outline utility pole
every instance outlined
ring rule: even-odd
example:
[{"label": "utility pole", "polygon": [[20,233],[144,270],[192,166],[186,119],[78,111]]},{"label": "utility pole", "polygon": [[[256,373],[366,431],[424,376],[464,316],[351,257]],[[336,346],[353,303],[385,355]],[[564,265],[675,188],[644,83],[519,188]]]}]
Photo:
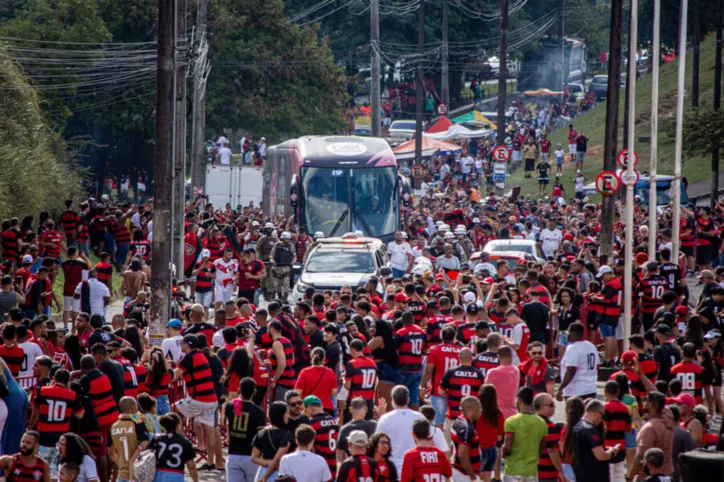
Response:
[{"label": "utility pole", "polygon": [[[654,5],[652,47],[652,79],[651,124],[650,177],[649,186],[656,186],[657,169],[658,109],[659,83],[660,59],[660,22],[661,0],[653,0]],[[656,249],[658,225],[657,206],[657,193],[655,189],[650,189],[649,192],[648,224],[649,228],[648,242],[648,254],[650,259],[654,259],[654,255],[657,251]]]},{"label": "utility pole", "polygon": [[[629,100],[631,93],[631,85],[630,76],[627,72],[625,92],[624,113],[623,140],[623,146],[628,146],[629,124],[629,118],[628,114],[629,110]],[[631,50],[629,41],[629,47],[627,50],[627,62],[629,66],[633,63],[636,64],[636,49]],[[632,26],[629,20],[627,39],[630,39]],[[633,7],[633,0],[629,0],[629,13]],[[633,72],[636,72],[635,68]]]},{"label": "utility pole", "polygon": [[[422,165],[422,145],[423,139],[422,132],[425,95],[424,88],[424,75],[423,70],[425,34],[424,32],[425,16],[425,0],[420,0],[418,12],[418,43],[417,52],[418,56],[416,70],[416,130],[415,137],[416,141],[415,148],[415,165]],[[414,180],[414,186],[416,190],[420,187],[420,180]]]},{"label": "utility pole", "polygon": [[[612,0],[611,5],[607,94],[604,151],[604,170],[611,170],[615,171],[616,167],[618,132],[619,100],[622,47],[621,42],[623,7],[623,0]],[[607,256],[609,260],[613,258],[613,225],[615,217],[615,197],[604,197],[602,202],[601,241],[600,254]]]},{"label": "utility pole", "polygon": [[187,12],[186,8],[187,0],[176,0],[176,19],[174,37],[175,90],[174,129],[173,199],[172,219],[173,227],[173,239],[172,260],[176,267],[176,275],[179,276],[183,272],[184,252],[185,173],[186,169],[186,70],[185,63],[187,48],[186,38],[187,22]]},{"label": "utility pole", "polygon": [[699,82],[700,60],[701,27],[700,22],[700,12],[701,4],[700,0],[693,0],[693,17],[692,22],[693,34],[692,83],[692,90],[691,97],[692,107],[694,110],[698,110],[699,104]]},{"label": "utility pole", "polygon": [[[716,30],[716,51],[715,68],[714,95],[713,106],[715,111],[720,110],[721,98],[722,57],[722,44],[723,40],[722,36],[724,8],[724,0],[719,0],[717,9]],[[719,180],[719,170],[720,148],[719,138],[717,138],[714,144],[712,154],[712,181],[710,201],[710,205],[712,210],[717,203]]]},{"label": "utility pole", "polygon": [[448,8],[449,10],[448,0],[442,0],[442,46],[441,59],[442,63],[441,76],[441,83],[442,103],[449,107],[450,103],[449,72],[449,55],[448,32]]},{"label": "utility pole", "polygon": [[[567,77],[566,73],[568,69],[566,69],[565,40],[565,0],[560,0],[560,6],[559,4],[560,14],[560,19],[559,32],[561,52],[561,92],[563,93],[565,89],[567,82]],[[566,94],[561,94],[564,96]]]},{"label": "utility pole", "polygon": [[161,346],[170,309],[171,271],[170,229],[172,185],[169,181],[172,177],[173,108],[174,104],[173,90],[174,20],[174,0],[158,0],[157,80],[156,105],[155,146],[153,219],[154,220],[153,253],[151,268],[154,274],[151,280],[151,313],[149,342],[151,346]]},{"label": "utility pole", "polygon": [[381,84],[380,62],[379,49],[380,36],[379,13],[379,0],[371,0],[370,14],[371,18],[371,86],[370,90],[371,104],[371,125],[372,137],[380,137]]},{"label": "utility pole", "polygon": [[506,129],[506,121],[505,117],[507,98],[507,60],[508,28],[508,0],[501,0],[500,40],[499,63],[498,96],[497,109],[497,126],[496,145],[504,145]]},{"label": "utility pole", "polygon": [[[193,200],[199,187],[203,188],[205,181],[204,150],[205,106],[205,86],[200,78],[194,77],[193,96],[192,133],[191,162],[191,197]],[[198,0],[195,35],[199,43],[205,41],[207,29],[208,5],[209,0]]]},{"label": "utility pole", "polygon": [[681,169],[683,137],[683,117],[685,90],[685,73],[687,30],[688,0],[681,0],[680,15],[679,40],[679,48],[677,90],[677,104],[675,138],[675,154],[674,177],[672,185],[672,196],[673,200],[672,213],[672,261],[677,262],[679,261],[680,235]]}]

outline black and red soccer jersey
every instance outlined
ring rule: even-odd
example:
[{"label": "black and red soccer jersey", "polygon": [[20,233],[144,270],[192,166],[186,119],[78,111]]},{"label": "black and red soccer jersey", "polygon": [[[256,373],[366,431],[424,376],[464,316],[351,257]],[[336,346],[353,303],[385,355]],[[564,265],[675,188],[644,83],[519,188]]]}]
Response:
[{"label": "black and red soccer jersey", "polygon": [[539,456],[538,469],[538,476],[539,480],[558,480],[559,474],[548,453],[548,449],[553,448],[558,448],[561,437],[561,429],[553,422],[549,419],[542,417],[546,423],[549,430],[543,440],[543,447]]},{"label": "black and red soccer jersey", "polygon": [[34,400],[35,407],[39,410],[39,417],[37,425],[37,429],[40,434],[40,445],[44,447],[54,447],[62,435],[69,431],[71,418],[74,413],[80,416],[83,412],[83,407],[79,400],[75,392],[65,387],[57,385],[48,385],[40,388],[37,396]]},{"label": "black and red soccer jersey", "polygon": [[459,354],[462,348],[461,346],[450,344],[441,344],[430,348],[426,363],[434,366],[432,381],[432,390],[431,395],[435,396],[439,396],[439,389],[441,380],[444,375],[450,368],[456,368],[459,364]]},{"label": "black and red soccer jersey", "polygon": [[683,361],[672,367],[670,373],[672,377],[676,377],[681,381],[682,393],[687,393],[693,395],[697,404],[702,404],[703,389],[706,388],[703,384],[703,380],[702,376],[703,368],[699,365],[695,363],[687,361]]},{"label": "black and red soccer jersey", "polygon": [[357,455],[348,458],[341,463],[339,472],[336,479],[337,482],[379,482],[380,470],[376,462],[371,458],[365,455]]},{"label": "black and red soccer jersey", "polygon": [[[654,359],[649,355],[645,353],[638,354],[639,364],[640,368],[643,375],[647,377],[653,384],[656,380],[658,369],[657,365]],[[645,389],[641,394],[642,396],[646,394]]]},{"label": "black and red soccer jersey", "polygon": [[630,394],[638,399],[641,396],[646,394],[643,384],[640,379],[636,371],[629,369],[624,369],[614,373],[610,376],[609,380],[614,380],[618,374],[625,374],[629,381],[629,386]]},{"label": "black and red soccer jersey", "polygon": [[659,271],[660,275],[664,277],[667,281],[667,285],[668,289],[679,293],[679,283],[685,276],[683,268],[677,264],[669,262],[667,262],[660,264]]},{"label": "black and red soccer jersey", "polygon": [[638,288],[638,294],[641,299],[641,312],[646,315],[653,315],[663,304],[662,297],[665,291],[669,290],[668,286],[669,284],[665,277],[658,275],[654,275],[652,276],[647,276],[640,280]]},{"label": "black and red soccer jersey", "polygon": [[494,368],[496,368],[500,365],[499,356],[498,352],[491,352],[487,351],[477,355],[473,360],[472,364],[476,368],[481,371],[484,379],[488,371]]},{"label": "black and red soccer jersey", "polygon": [[427,343],[427,335],[415,324],[402,327],[395,335],[394,339],[398,354],[399,367],[401,371],[408,372],[418,372],[422,370],[422,361],[423,353]]},{"label": "black and red soccer jersey", "polygon": [[[284,337],[280,337],[278,340],[282,345],[285,358],[285,367],[280,377],[276,382],[280,386],[289,388],[293,388],[296,380],[294,349],[294,348],[290,340]],[[279,361],[272,349],[270,353],[271,371],[275,374]]]},{"label": "black and red soccer jersey", "polygon": [[424,447],[416,447],[407,451],[404,455],[402,466],[402,472],[400,478],[400,482],[441,482],[452,477],[452,467],[444,452],[436,447],[422,446]]},{"label": "black and red soccer jersey", "polygon": [[375,390],[377,379],[377,365],[370,357],[362,356],[350,360],[346,366],[345,380],[351,382],[351,386],[349,390],[348,400],[352,400],[356,397],[362,397],[368,400],[374,400]]},{"label": "black and red soccer jersey", "polygon": [[332,476],[332,480],[336,478],[337,463],[336,458],[336,453],[337,439],[339,431],[339,426],[335,418],[324,412],[314,415],[310,422],[310,426],[315,430],[316,434],[314,445],[314,452],[324,458],[328,465]]},{"label": "black and red soccer jersey", "polygon": [[441,331],[445,324],[451,321],[452,317],[440,315],[436,315],[428,318],[426,330],[428,338],[428,345],[431,347],[438,344],[442,343],[441,336]]},{"label": "black and red soccer jersey", "polygon": [[[615,399],[604,403],[605,411],[603,421],[606,430],[604,436],[604,447],[608,448],[617,446],[625,447],[625,433],[631,430],[632,420],[628,407],[622,401]],[[615,462],[622,461],[625,457],[625,451],[621,451],[613,460]]]},{"label": "black and red soccer jersey", "polygon": [[25,353],[23,348],[18,345],[8,347],[4,345],[0,345],[0,356],[5,362],[13,376],[17,378],[19,374],[24,361]]},{"label": "black and red soccer jersey", "polygon": [[143,260],[148,261],[150,258],[152,246],[150,242],[144,238],[140,240],[135,241],[131,241],[129,250],[132,256],[140,256]]},{"label": "black and red soccer jersey", "polygon": [[464,345],[468,345],[471,341],[477,335],[476,324],[475,322],[466,322],[458,327],[457,332],[457,340],[459,341]]},{"label": "black and red soccer jersey", "polygon": [[465,475],[466,471],[459,457],[459,446],[467,446],[468,452],[471,465],[476,474],[480,471],[482,464],[482,456],[479,441],[474,423],[462,416],[458,416],[454,421],[452,425],[450,434],[455,450],[455,455],[453,463],[453,467]]},{"label": "black and red soccer jersey", "polygon": [[477,396],[480,388],[484,382],[484,377],[480,371],[472,366],[460,366],[450,369],[444,374],[439,386],[446,390],[447,409],[446,418],[453,420],[462,414],[460,405],[463,398],[469,396]]},{"label": "black and red soccer jersey", "polygon": [[80,382],[84,392],[91,400],[93,407],[93,411],[101,428],[109,427],[118,420],[118,411],[114,397],[111,383],[109,377],[97,369],[94,370],[82,376]]}]

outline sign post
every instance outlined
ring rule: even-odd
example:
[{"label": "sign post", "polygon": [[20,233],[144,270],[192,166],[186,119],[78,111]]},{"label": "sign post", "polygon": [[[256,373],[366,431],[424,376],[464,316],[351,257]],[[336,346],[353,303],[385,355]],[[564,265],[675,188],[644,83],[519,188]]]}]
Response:
[{"label": "sign post", "polygon": [[622,170],[618,176],[620,180],[622,185],[627,186],[635,186],[638,182],[640,178],[639,172],[635,170],[631,171],[627,170]]},{"label": "sign post", "polygon": [[507,175],[506,170],[507,166],[505,162],[495,162],[493,165],[493,181],[496,183],[503,183],[507,180]]},{"label": "sign post", "polygon": [[448,106],[445,104],[439,104],[437,108],[437,110],[438,114],[442,115],[446,115],[448,112]]},{"label": "sign post", "polygon": [[493,153],[493,158],[495,162],[501,163],[505,163],[509,161],[511,157],[511,151],[507,146],[503,145],[499,145],[494,148]]},{"label": "sign post", "polygon": [[[623,169],[628,169],[629,159],[628,149],[624,147],[618,154],[617,158],[619,166]],[[634,153],[634,160],[633,167],[635,168],[637,165],[639,160],[638,155],[635,151]]]},{"label": "sign post", "polygon": [[411,167],[410,174],[412,178],[417,180],[421,180],[425,177],[426,173],[426,169],[421,165],[416,164]]},{"label": "sign post", "polygon": [[596,190],[604,197],[614,197],[620,188],[621,181],[615,172],[611,171],[602,171],[596,176],[595,183]]}]

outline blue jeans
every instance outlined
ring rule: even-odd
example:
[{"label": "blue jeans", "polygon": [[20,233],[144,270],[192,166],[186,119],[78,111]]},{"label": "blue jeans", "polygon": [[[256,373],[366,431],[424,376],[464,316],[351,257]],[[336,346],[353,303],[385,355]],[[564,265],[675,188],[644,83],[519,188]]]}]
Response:
[{"label": "blue jeans", "polygon": [[128,253],[130,248],[130,244],[118,244],[116,247],[116,263],[121,265],[125,265],[126,259]]},{"label": "blue jeans", "polygon": [[227,481],[254,482],[257,472],[262,468],[251,462],[251,456],[228,454],[226,462],[226,475]]},{"label": "blue jeans", "polygon": [[[260,466],[257,471],[256,476],[253,480],[257,480],[264,476],[268,470],[268,467],[264,467]],[[279,475],[277,470],[276,470],[270,474],[267,478],[267,482],[275,482],[278,476]],[[230,482],[237,479],[226,479]]]},{"label": "blue jeans", "polygon": [[391,268],[393,277],[395,279],[401,279],[406,273],[406,271],[395,268]]},{"label": "blue jeans", "polygon": [[157,406],[157,415],[160,416],[166,414],[170,412],[170,405],[168,395],[162,395],[156,398]]},{"label": "blue jeans", "polygon": [[576,478],[573,469],[572,465],[564,463],[562,463],[563,473],[570,482],[576,482]]},{"label": "blue jeans", "polygon": [[497,447],[494,446],[490,448],[481,448],[481,472],[491,472],[494,470],[497,459]]},{"label": "blue jeans", "polygon": [[598,329],[599,327],[600,334],[602,338],[606,338],[615,337],[616,333],[616,327],[612,327],[612,326],[605,323],[600,323]]},{"label": "blue jeans", "polygon": [[431,395],[431,405],[435,410],[435,419],[434,421],[435,425],[444,425],[446,416],[447,407],[446,398],[441,396]]},{"label": "blue jeans", "polygon": [[422,371],[418,372],[410,372],[400,371],[399,380],[399,384],[405,386],[409,389],[410,395],[410,405],[419,405],[419,391],[420,385],[422,378]]},{"label": "blue jeans", "polygon": [[180,473],[166,472],[167,471],[156,470],[155,476],[154,478],[154,482],[184,482],[184,474]]}]

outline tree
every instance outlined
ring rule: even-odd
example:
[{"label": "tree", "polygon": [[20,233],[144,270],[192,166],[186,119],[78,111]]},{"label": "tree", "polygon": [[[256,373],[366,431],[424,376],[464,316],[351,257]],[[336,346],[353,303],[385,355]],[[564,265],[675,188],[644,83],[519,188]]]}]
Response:
[{"label": "tree", "polygon": [[218,131],[229,126],[242,128],[258,135],[281,137],[332,132],[343,126],[342,110],[345,98],[342,70],[335,64],[327,42],[320,41],[314,28],[302,29],[286,22],[282,0],[216,0],[211,2],[210,17],[210,49],[213,65],[208,87],[207,122],[209,127]]},{"label": "tree", "polygon": [[[690,153],[699,154],[707,156],[711,155],[714,148],[721,148],[721,139],[724,138],[724,110],[703,110],[694,115],[688,116],[685,120],[683,128],[683,137],[686,141],[683,146],[686,151]],[[673,137],[673,125],[668,134]]]}]

